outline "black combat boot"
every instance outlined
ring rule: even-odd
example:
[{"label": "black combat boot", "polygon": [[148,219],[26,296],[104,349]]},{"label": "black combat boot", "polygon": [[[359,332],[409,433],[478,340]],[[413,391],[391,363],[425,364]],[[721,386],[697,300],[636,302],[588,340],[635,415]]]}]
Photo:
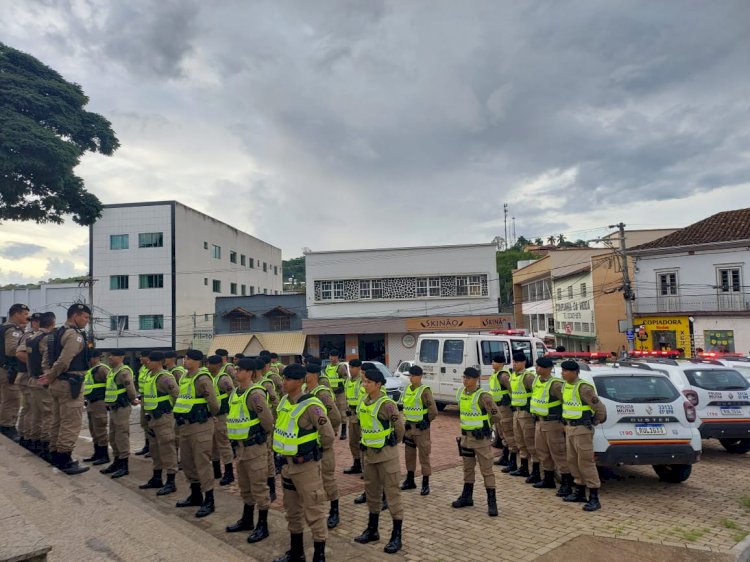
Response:
[{"label": "black combat boot", "polygon": [[100,448],[98,445],[94,445],[94,450],[92,456],[83,459],[82,458],[83,462],[88,462],[86,463],[92,462],[98,459],[100,454]]},{"label": "black combat boot", "polygon": [[533,487],[539,489],[555,489],[556,485],[554,475],[554,471],[550,471],[544,470],[544,479],[534,484],[533,483]]},{"label": "black combat boot", "polygon": [[277,497],[276,488],[276,481],[275,477],[271,477],[267,479],[267,483],[269,488],[269,492],[270,500],[272,503],[276,501]]},{"label": "black combat boot", "polygon": [[243,513],[240,519],[233,524],[225,527],[225,531],[228,533],[232,533],[253,530],[254,524],[254,506],[243,504]]},{"label": "black combat boot", "polygon": [[167,480],[163,487],[157,491],[157,496],[162,496],[170,494],[176,492],[175,474],[167,474]]},{"label": "black combat boot", "polygon": [[219,479],[222,478],[221,465],[221,461],[212,461],[213,472],[214,476],[215,479]]},{"label": "black combat boot", "polygon": [[361,474],[362,472],[362,467],[360,459],[356,458],[358,459],[354,459],[353,464],[352,466],[343,470],[344,475],[345,474]]},{"label": "black combat boot", "polygon": [[509,448],[505,447],[504,446],[502,455],[494,462],[495,465],[502,466],[508,466],[509,462],[509,455],[510,453]]},{"label": "black combat boot", "polygon": [[416,489],[417,487],[414,479],[414,475],[415,475],[414,471],[407,471],[407,475],[406,478],[400,486],[401,490],[405,490]]},{"label": "black combat boot", "polygon": [[496,497],[496,492],[495,488],[486,488],[487,495],[488,513],[489,516],[494,517],[498,516],[498,511]]},{"label": "black combat boot", "polygon": [[540,473],[540,463],[535,461],[532,465],[532,470],[528,478],[526,478],[525,483],[530,484],[535,484],[542,481]]},{"label": "black combat boot", "polygon": [[511,476],[522,477],[527,477],[531,475],[528,468],[528,459],[521,459],[521,463],[518,469],[517,469],[509,473]]},{"label": "black combat boot", "polygon": [[384,548],[384,553],[392,554],[397,552],[401,549],[402,545],[402,520],[397,520],[393,519],[393,527],[390,539],[386,546]]},{"label": "black combat boot", "polygon": [[365,544],[379,540],[378,525],[379,527],[379,513],[369,513],[368,526],[362,534],[354,538],[354,541],[361,544]]},{"label": "black combat boot", "polygon": [[258,523],[254,530],[247,538],[247,542],[252,544],[253,543],[261,541],[269,536],[269,530],[267,520],[268,510],[259,510],[259,514]]},{"label": "black combat boot", "polygon": [[0,432],[7,437],[17,443],[20,441],[20,436],[14,426],[5,426],[0,428]]},{"label": "black combat boot", "polygon": [[105,474],[111,474],[115,472],[120,469],[120,463],[121,463],[120,459],[115,458],[110,465],[103,469],[100,469],[100,473]]},{"label": "black combat boot", "polygon": [[110,458],[108,452],[110,448],[106,445],[100,447],[100,456],[92,462],[92,465],[95,466],[106,464],[110,462]]},{"label": "black combat boot", "polygon": [[517,453],[510,453],[509,457],[509,461],[507,465],[500,471],[507,474],[508,474],[518,469],[517,460]]},{"label": "black combat boot", "polygon": [[576,485],[575,491],[563,498],[563,501],[567,502],[586,503],[587,501],[585,491],[585,486],[581,485]]},{"label": "black combat boot", "polygon": [[458,499],[451,503],[452,507],[457,508],[461,508],[471,506],[473,506],[473,493],[474,483],[464,483],[463,490],[461,494]]},{"label": "black combat boot", "polygon": [[571,474],[567,473],[563,473],[561,476],[561,480],[560,487],[556,493],[557,497],[564,497],[570,495],[572,491],[573,478]]},{"label": "black combat boot", "polygon": [[601,505],[599,501],[598,492],[598,488],[590,488],[589,493],[589,498],[587,503],[583,506],[582,510],[589,512],[595,511],[601,509]]},{"label": "black combat boot", "polygon": [[134,453],[136,456],[140,456],[148,454],[150,451],[149,441],[150,440],[146,439],[144,446],[142,449]]},{"label": "black combat boot", "polygon": [[75,475],[83,473],[89,470],[89,467],[80,466],[77,460],[73,460],[71,453],[59,453],[60,457],[60,470],[67,475]]},{"label": "black combat boot", "polygon": [[340,435],[339,439],[342,440],[346,440],[347,438],[347,430],[348,424],[342,422]]},{"label": "black combat boot", "polygon": [[291,532],[290,537],[290,549],[283,555],[273,560],[273,562],[306,562],[304,551],[303,533],[296,534]]},{"label": "black combat boot", "polygon": [[329,515],[327,521],[327,527],[330,529],[334,528],[338,525],[340,520],[339,511],[339,499],[330,501],[330,508]]},{"label": "black combat boot", "polygon": [[116,479],[123,477],[129,474],[129,458],[120,459],[120,464],[119,468],[115,472],[111,474],[111,478]]},{"label": "black combat boot", "polygon": [[422,484],[421,488],[420,495],[424,496],[429,495],[430,491],[429,480],[430,476],[423,476],[422,479]]},{"label": "black combat boot", "polygon": [[47,441],[42,441],[39,454],[40,458],[50,463],[50,464],[54,464],[52,461],[52,453],[49,448],[50,443]]},{"label": "black combat boot", "polygon": [[325,545],[326,545],[325,541],[314,542],[314,547],[313,562],[325,562],[326,558],[325,557]]},{"label": "black combat boot", "polygon": [[222,487],[230,484],[235,481],[234,473],[233,468],[233,464],[230,462],[225,465],[225,471],[223,476],[219,483]]},{"label": "black combat boot", "polygon": [[364,492],[357,497],[352,501],[356,504],[363,504],[367,502],[366,492]]},{"label": "black combat boot", "polygon": [[177,502],[175,506],[179,508],[184,507],[201,506],[203,502],[203,496],[201,490],[200,483],[191,483],[190,485],[191,491],[190,495],[186,498]]},{"label": "black combat boot", "polygon": [[139,489],[160,489],[164,484],[162,478],[162,470],[154,470],[151,479],[147,482],[145,484],[139,485]]},{"label": "black combat boot", "polygon": [[200,509],[196,512],[195,517],[200,518],[204,517],[209,515],[215,511],[215,507],[213,490],[205,492],[204,499]]}]

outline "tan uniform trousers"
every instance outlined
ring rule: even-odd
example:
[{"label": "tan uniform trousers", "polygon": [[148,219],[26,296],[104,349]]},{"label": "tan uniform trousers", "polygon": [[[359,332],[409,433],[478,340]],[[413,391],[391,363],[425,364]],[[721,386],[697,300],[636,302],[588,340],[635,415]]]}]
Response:
[{"label": "tan uniform trousers", "polygon": [[116,408],[108,406],[109,418],[109,441],[112,447],[113,452],[115,459],[124,459],[129,458],[130,452],[130,419],[132,408],[130,405]]},{"label": "tan uniform trousers", "polygon": [[484,481],[485,488],[496,488],[495,476],[493,470],[493,456],[490,439],[477,439],[470,436],[462,436],[460,444],[462,450],[462,454],[464,474],[464,482],[470,484],[475,483],[475,467],[479,463],[479,469]]},{"label": "tan uniform trousers", "polygon": [[21,402],[21,391],[17,384],[11,384],[8,378],[8,372],[4,369],[0,368],[0,426],[5,427],[15,427],[17,422],[18,414]]},{"label": "tan uniform trousers", "polygon": [[31,414],[31,429],[29,438],[45,442],[50,442],[50,432],[52,417],[52,398],[48,389],[38,383],[38,379],[32,377],[29,382],[32,409]]},{"label": "tan uniform trousers", "polygon": [[21,437],[27,439],[29,438],[29,433],[31,430],[31,408],[32,410],[30,391],[28,386],[29,374],[24,372],[18,374],[15,383],[19,388],[21,395],[21,404],[18,416],[18,431]]},{"label": "tan uniform trousers", "polygon": [[353,460],[363,460],[363,455],[360,449],[361,431],[361,427],[358,421],[354,421],[355,418],[351,418],[349,425],[349,435],[348,433],[350,451],[352,455]]},{"label": "tan uniform trousers", "polygon": [[564,427],[561,421],[551,421],[537,420],[535,431],[535,452],[543,471],[553,471],[556,469],[561,474],[569,474],[568,463],[566,453],[566,439],[564,431]]},{"label": "tan uniform trousers", "polygon": [[[145,444],[150,446],[149,439],[149,435],[147,429],[148,429],[148,425],[147,421],[145,417],[145,409],[141,403],[139,417],[140,421],[140,425],[143,430],[144,436]],[[143,397],[139,395],[139,398],[143,401]]]},{"label": "tan uniform trousers", "polygon": [[212,449],[212,461],[219,461],[224,465],[231,463],[233,459],[233,451],[227,433],[227,414],[223,414],[215,417],[215,422]]},{"label": "tan uniform trousers", "polygon": [[333,448],[330,448],[322,452],[321,466],[321,474],[324,488],[328,501],[339,500],[339,492],[335,473],[336,465],[335,452]]},{"label": "tan uniform trousers", "polygon": [[89,402],[86,408],[89,429],[94,445],[106,447],[108,444],[108,414],[104,400],[98,400],[94,402]]},{"label": "tan uniform trousers", "polygon": [[514,410],[514,435],[521,459],[529,459],[532,463],[537,461],[535,454],[534,447],[535,434],[534,419],[530,412],[523,410]]},{"label": "tan uniform trousers", "polygon": [[310,528],[314,542],[326,541],[327,535],[327,521],[326,498],[322,483],[320,461],[310,461],[300,465],[285,464],[282,468],[283,504],[287,515],[288,531],[292,534],[299,534],[304,532],[305,521]]},{"label": "tan uniform trousers", "polygon": [[164,413],[157,419],[146,413],[147,418],[150,448],[153,464],[153,470],[166,470],[167,474],[177,474],[177,450],[175,444],[175,423],[173,413]]},{"label": "tan uniform trousers", "polygon": [[71,396],[71,386],[66,380],[55,379],[49,386],[49,390],[52,400],[52,406],[50,430],[50,451],[56,451],[62,453],[72,453],[81,430],[84,398],[81,392],[75,400]]},{"label": "tan uniform trousers", "polygon": [[210,417],[206,423],[185,423],[180,428],[180,452],[182,467],[189,484],[200,483],[202,492],[212,491],[214,486],[214,479],[211,459],[214,425],[214,419]]},{"label": "tan uniform trousers", "polygon": [[364,451],[364,477],[368,508],[370,513],[380,513],[382,506],[382,496],[385,494],[390,514],[394,520],[403,520],[403,508],[401,498],[400,482],[401,474],[398,451],[398,446],[386,446],[381,449],[368,449]]},{"label": "tan uniform trousers", "polygon": [[570,471],[574,478],[575,484],[580,485],[584,485],[589,488],[599,489],[601,484],[594,458],[593,443],[593,439],[594,429],[583,426],[573,426],[567,425],[565,427],[567,454],[567,459]]},{"label": "tan uniform trousers", "polygon": [[515,438],[513,418],[513,412],[509,406],[505,405],[498,406],[501,419],[500,424],[502,431],[502,438],[504,446],[508,448],[511,453],[518,453],[518,446]]},{"label": "tan uniform trousers", "polygon": [[237,470],[238,482],[243,502],[249,506],[257,505],[259,510],[268,510],[270,506],[270,498],[266,475],[267,453],[267,446],[263,444],[245,446],[238,440],[237,451]]},{"label": "tan uniform trousers", "polygon": [[267,439],[267,452],[266,456],[267,472],[267,478],[276,478],[276,469],[274,452],[272,448],[272,439]]},{"label": "tan uniform trousers", "polygon": [[[334,401],[337,408],[341,415],[341,425],[347,424],[347,417],[345,414],[348,408],[345,392],[338,393],[340,394],[333,393]],[[339,431],[340,427],[334,427],[334,431],[337,432]]]},{"label": "tan uniform trousers", "polygon": [[417,454],[419,457],[422,476],[430,476],[432,472],[430,460],[431,448],[431,438],[430,429],[421,430],[414,427],[410,422],[406,422],[407,427],[411,425],[411,428],[406,430],[404,441],[405,445],[405,462],[407,471],[415,472],[416,468]]}]

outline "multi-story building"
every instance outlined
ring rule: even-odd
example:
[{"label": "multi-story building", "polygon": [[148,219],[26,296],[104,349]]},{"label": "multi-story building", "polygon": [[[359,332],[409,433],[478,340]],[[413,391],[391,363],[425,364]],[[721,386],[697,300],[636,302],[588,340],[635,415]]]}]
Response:
[{"label": "multi-story building", "polygon": [[84,283],[40,283],[42,284],[0,290],[0,320],[6,322],[8,309],[14,304],[18,303],[27,304],[32,312],[54,312],[59,324],[65,321],[68,307],[73,303],[89,303],[89,290]]},{"label": "multi-story building", "polygon": [[440,331],[475,332],[512,327],[512,318],[498,314],[498,279],[495,244],[473,244],[466,245],[312,252],[306,254],[306,297],[308,316],[303,322],[303,330],[307,335],[309,353],[324,355],[333,348],[344,352],[347,358],[358,356],[363,359],[380,360],[393,369],[401,360],[414,359],[416,339],[419,333]]},{"label": "multi-story building", "polygon": [[636,341],[637,346],[650,350],[683,348],[688,356],[696,348],[707,350],[747,353],[750,348],[750,292],[747,280],[750,269],[750,208],[719,213],[660,238],[633,248],[631,252],[635,259],[635,327],[639,337]]},{"label": "multi-story building", "polygon": [[224,295],[280,294],[282,290],[281,250],[214,218],[194,210],[176,201],[161,201],[105,205],[100,219],[90,227],[90,269],[94,284],[93,296],[96,335],[99,347],[132,349],[205,347],[213,336],[214,298]]}]

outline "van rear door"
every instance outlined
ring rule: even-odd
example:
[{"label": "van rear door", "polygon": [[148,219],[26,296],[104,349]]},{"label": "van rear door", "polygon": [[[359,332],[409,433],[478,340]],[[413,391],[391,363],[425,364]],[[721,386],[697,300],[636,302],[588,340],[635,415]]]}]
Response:
[{"label": "van rear door", "polygon": [[440,339],[436,338],[420,337],[415,359],[417,363],[423,370],[423,379],[424,383],[430,386],[435,394],[440,394],[440,383],[441,377],[439,371],[440,349]]},{"label": "van rear door", "polygon": [[442,351],[439,377],[441,394],[455,398],[459,389],[463,387],[463,373],[465,366],[466,338],[447,338],[442,341]]}]

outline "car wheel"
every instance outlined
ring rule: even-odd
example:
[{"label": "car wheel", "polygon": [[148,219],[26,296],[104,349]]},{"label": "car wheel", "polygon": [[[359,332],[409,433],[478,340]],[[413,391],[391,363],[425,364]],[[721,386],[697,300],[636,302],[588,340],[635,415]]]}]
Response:
[{"label": "car wheel", "polygon": [[447,405],[445,402],[437,402],[436,400],[436,406],[438,411],[444,411]]},{"label": "car wheel", "polygon": [[680,483],[686,481],[689,477],[692,471],[692,465],[677,464],[673,465],[653,465],[654,470],[661,481],[671,483]]},{"label": "car wheel", "polygon": [[744,454],[750,451],[750,438],[736,438],[734,439],[719,439],[721,445],[725,448],[727,452],[735,454]]}]

